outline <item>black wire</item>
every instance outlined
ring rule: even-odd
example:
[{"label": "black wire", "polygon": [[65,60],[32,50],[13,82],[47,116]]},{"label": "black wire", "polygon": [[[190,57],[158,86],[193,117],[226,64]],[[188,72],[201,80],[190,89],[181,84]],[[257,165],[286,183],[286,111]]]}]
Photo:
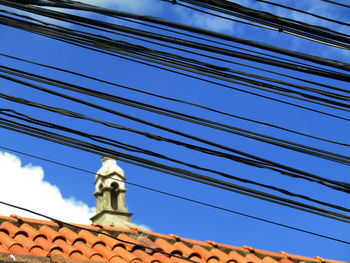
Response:
[{"label": "black wire", "polygon": [[279,129],[285,131],[300,135],[319,140],[339,145],[349,147],[350,144],[347,144],[335,141],[322,138],[307,134],[292,130],[279,126],[247,118],[240,116],[234,115],[201,105],[186,101],[168,97],[130,87],[101,79],[87,75],[86,75],[65,69],[52,66],[16,57],[6,54],[0,53],[0,56],[4,56],[6,57],[44,67],[71,74],[93,80],[103,83],[133,91],[144,94],[167,100],[189,105],[221,114],[224,115],[240,119],[259,124]]},{"label": "black wire", "polygon": [[[286,104],[316,112],[329,116],[331,116],[340,119],[350,121],[350,119],[324,112],[313,109],[281,100],[273,98],[252,92],[237,88],[232,87],[224,84],[212,81],[191,75],[183,73],[162,67],[148,63],[126,57],[121,56],[116,54],[89,47],[84,44],[85,45],[78,44],[74,42],[67,40],[63,40],[62,38],[62,34],[60,38],[49,36],[46,34],[42,34],[44,35],[52,38],[58,40],[72,44],[81,47],[107,54],[132,61],[158,68],[165,70],[185,76],[186,76],[204,81],[232,89],[246,93],[261,97],[266,98],[270,100],[277,101]],[[13,23],[9,23],[13,26],[15,26],[23,29],[23,28],[19,26],[19,22]],[[199,71],[192,70],[188,70],[188,71],[200,74],[204,74]],[[182,69],[182,67],[172,65],[172,66],[177,68]],[[241,83],[239,84],[246,85],[247,87],[248,84]],[[27,27],[25,30],[31,31]],[[40,34],[41,34],[35,31],[33,32]],[[118,52],[114,50],[113,50],[113,52]],[[0,15],[0,19],[1,21],[1,17]],[[203,75],[207,75],[209,74],[205,74]]]},{"label": "black wire", "polygon": [[[146,39],[133,36],[129,34],[125,34],[118,32],[119,35],[127,36],[127,37],[139,40],[158,45],[163,46],[193,54],[226,62],[267,72],[278,75],[305,82],[316,85],[325,87],[331,89],[337,90],[343,92],[350,93],[350,91],[346,90],[336,87],[334,87],[320,83],[315,82],[304,79],[298,78],[294,76],[284,74],[274,71],[268,70],[261,68],[228,60],[217,57],[211,56],[205,54],[183,49],[173,46],[171,46],[157,42],[151,41]],[[175,33],[192,37],[206,41],[239,49],[263,55],[267,55],[260,52],[254,51],[247,49],[216,41],[211,40],[188,34],[181,32],[179,32],[149,24],[144,23],[121,17],[116,17],[119,19],[143,25]],[[0,10],[2,12],[20,17],[38,22],[47,25],[55,26],[60,27],[57,25],[50,24],[32,17],[22,15],[4,10]],[[84,24],[76,23],[82,26],[111,33],[116,34],[116,32],[102,28]],[[303,65],[310,66],[310,65],[295,61],[284,58],[282,58],[269,54],[268,56],[296,63]],[[287,83],[290,85],[296,85],[291,83]],[[243,74],[245,72],[239,72]],[[306,86],[302,88],[307,88]],[[322,68],[316,67],[320,69]]]},{"label": "black wire", "polygon": [[[280,223],[265,219],[254,216],[244,213],[225,208],[215,205],[203,202],[185,197],[170,193],[138,184],[126,180],[125,183],[133,186],[161,194],[172,197],[190,202],[201,205],[227,212],[243,216],[252,219],[275,225],[308,234],[347,244],[350,244],[350,242],[331,237],[309,231],[302,229],[290,226]],[[3,149],[34,158],[41,160],[61,166],[83,172],[94,175],[97,173],[80,168],[70,165],[55,161],[45,158],[30,154],[20,151],[5,147],[0,146],[1,149]],[[113,180],[118,181],[123,181],[116,178],[112,178]]]},{"label": "black wire", "polygon": [[[151,24],[149,24],[134,20],[122,17],[116,17],[114,18],[138,24],[145,26],[162,30],[169,32],[174,33],[209,42],[232,48],[238,49],[261,55],[268,57],[272,57],[281,60],[291,62],[295,64],[299,64],[303,66],[313,67],[319,69],[323,69],[323,68],[293,60],[268,54],[245,48],[236,46],[206,38],[200,37],[195,35],[177,31],[166,28],[161,27]],[[132,35],[128,34],[124,34],[120,32],[117,33],[113,31],[98,27],[81,23],[75,22],[77,24],[86,27],[102,31],[120,35],[150,43],[156,44],[157,45],[169,47],[173,49],[180,50],[186,52],[195,54],[206,57],[214,58],[214,59],[227,62],[268,72],[279,75],[285,75],[278,72],[270,71],[265,69],[244,64],[233,61],[226,60],[218,57],[210,56],[205,54],[183,49],[173,46],[169,46],[163,43],[153,41],[143,38],[136,37]],[[31,20],[41,23],[41,24],[55,26],[59,27],[58,25],[54,25],[35,18],[19,14],[5,10],[0,10],[1,12]],[[310,83],[313,83],[306,80],[300,79],[290,75],[286,75],[287,77]],[[330,86],[319,83],[317,85],[326,87],[332,89],[338,90],[336,87],[334,88]],[[344,92],[350,92],[349,90]]]},{"label": "black wire", "polygon": [[228,178],[241,182],[255,185],[276,191],[291,196],[296,197],[329,207],[348,212],[350,212],[350,209],[345,208],[340,206],[314,199],[304,195],[294,193],[284,189],[279,188],[274,186],[261,183],[247,179],[245,179],[215,170],[207,168],[200,167],[200,166],[177,160],[142,148],[136,147],[132,145],[120,142],[113,139],[100,136],[94,135],[79,131],[59,125],[36,119],[29,116],[10,109],[0,109],[0,114],[13,118],[28,122],[34,124],[50,128],[67,132],[79,135],[92,140],[113,146],[118,147],[122,149],[135,152],[139,152],[148,155],[153,156],[179,164],[203,171],[209,172]]},{"label": "black wire", "polygon": [[280,7],[291,10],[301,13],[302,13],[315,17],[320,18],[320,19],[335,23],[347,26],[350,26],[350,24],[348,23],[337,20],[332,19],[327,17],[322,16],[312,13],[304,11],[305,10],[298,9],[288,6],[280,4],[265,0],[254,0],[261,2]]},{"label": "black wire", "polygon": [[339,221],[350,223],[350,216],[338,213],[284,198],[256,190],[236,185],[223,181],[196,173],[191,172],[178,168],[173,167],[123,153],[79,140],[65,136],[35,128],[8,120],[1,118],[0,127],[47,140],[90,152],[100,155],[109,155],[113,157],[137,165],[159,171],[189,180],[209,185],[234,192],[279,204],[290,207],[307,212],[330,218]]},{"label": "black wire", "polygon": [[344,4],[345,3],[340,3],[335,1],[327,0],[322,0],[322,1],[337,5],[344,7],[350,8],[350,5]]},{"label": "black wire", "polygon": [[[9,69],[32,76],[28,79],[39,81],[43,83],[53,85],[62,88],[107,100],[148,111],[170,117],[212,128],[231,133],[278,146],[322,158],[332,161],[350,165],[350,157],[338,154],[308,146],[281,139],[232,126],[216,122],[190,115],[162,108],[156,106],[109,94],[86,88],[65,82],[56,80],[49,78],[3,66],[0,66],[4,68]],[[0,69],[1,72],[10,73],[8,71]],[[15,74],[18,76],[28,78],[21,74]]]},{"label": "black wire", "polygon": [[[56,113],[66,116],[79,119],[88,120],[94,122],[113,128],[130,132],[147,137],[147,138],[156,140],[169,142],[173,144],[183,146],[190,149],[200,151],[204,153],[211,154],[217,156],[226,157],[222,153],[212,150],[186,143],[170,139],[157,135],[125,127],[108,122],[98,120],[78,113],[63,109],[49,106],[37,103],[3,94],[0,93],[0,97],[14,102],[23,104],[29,106],[35,107]],[[271,169],[274,170],[273,168],[267,167],[262,163],[260,163],[253,161],[236,156],[234,160],[247,164],[250,164],[258,167]],[[344,189],[328,184],[321,180],[317,180],[301,177],[297,178],[302,178],[310,181],[315,182],[333,189],[344,191]]]},{"label": "black wire", "polygon": [[[295,84],[270,78],[265,77],[258,75],[235,70],[229,68],[213,65],[196,60],[187,58],[172,54],[146,48],[141,46],[133,45],[132,47],[139,50],[141,49],[148,52],[152,51],[161,55],[179,59],[186,60],[187,62],[196,63],[209,68],[218,70],[223,71],[227,71],[256,78],[290,86],[298,89],[305,90],[334,98],[350,101],[350,97],[342,95],[313,88]],[[176,47],[168,45],[129,35],[130,34],[117,33],[113,31],[97,27],[84,24],[78,23],[79,25],[90,28],[106,32],[125,36],[131,38],[154,44],[166,47],[197,55],[226,62],[233,63],[234,62],[216,57]],[[19,16],[36,21],[40,21],[39,20],[28,17],[23,16]],[[74,32],[80,32],[78,33],[88,34],[88,33],[82,31],[74,30]],[[90,35],[96,37],[102,37],[94,34],[89,34]],[[110,40],[116,40],[104,37],[102,38]],[[53,26],[52,24],[44,23],[44,24]],[[276,89],[282,90],[282,89],[275,86]],[[118,43],[124,43],[126,42],[119,41]],[[131,45],[130,42],[126,44]],[[290,90],[289,90],[289,92],[295,92]],[[303,94],[304,97],[308,95]],[[62,26],[58,28],[63,28]],[[18,15],[13,13],[11,14]]]},{"label": "black wire", "polygon": [[[346,63],[338,61],[327,59],[298,52],[275,47],[254,41],[249,41],[235,37],[207,30],[186,25],[148,16],[142,16],[135,14],[108,9],[76,2],[70,3],[64,2],[66,3],[56,3],[51,6],[97,12],[106,15],[128,17],[158,24],[161,24],[172,27],[189,31],[195,33],[203,34],[255,47],[260,48],[279,53],[300,58],[306,60],[317,63],[350,71],[350,65]],[[5,0],[0,0],[0,3],[4,4],[4,5],[36,13],[47,16],[55,13],[55,17],[49,16],[57,19],[58,14],[64,15],[65,18],[70,17],[77,17],[77,16],[31,6],[26,6]],[[175,41],[174,36],[170,39],[155,33],[145,32],[141,34],[153,38],[164,41]],[[143,31],[120,26],[114,25],[115,28],[118,28],[124,32],[128,31],[140,34]],[[277,64],[282,67],[287,67],[289,63],[278,63],[275,61],[264,58],[263,60],[270,63]],[[308,69],[299,66],[294,69],[297,70],[309,73],[314,72],[314,70]],[[256,61],[256,56],[252,56],[245,54],[241,54],[239,56]],[[339,73],[333,73],[328,76],[336,78]],[[343,75],[342,79],[339,75],[339,80],[346,81],[346,75]],[[208,49],[207,45],[197,43],[197,45],[202,45],[202,48],[206,47],[206,51]],[[80,21],[89,21],[85,18],[79,17]],[[186,44],[193,47],[193,40]],[[230,53],[234,52],[231,50],[226,50]],[[240,52],[235,52],[237,57]],[[182,40],[183,44],[188,41]],[[327,74],[324,71],[323,74]],[[58,19],[63,19],[62,17]],[[100,23],[104,22],[98,21]]]},{"label": "black wire", "polygon": [[273,14],[256,10],[225,0],[203,0],[199,1],[195,0],[181,0],[181,1],[190,3],[194,5],[203,6],[204,3],[208,9],[220,10],[231,15],[262,24],[275,27],[281,32],[296,34],[308,38],[322,41],[326,43],[333,44],[346,49],[350,49],[349,42],[350,44],[350,36],[342,33],[337,32],[325,27],[315,26],[299,21],[277,16]]},{"label": "black wire", "polygon": [[[188,5],[177,2],[176,4],[179,6],[182,6],[186,8],[190,9],[213,16],[225,19],[231,21],[240,23],[265,29],[274,30],[280,32],[286,33],[291,35],[299,37],[319,43],[331,46],[346,49],[350,49],[347,47],[343,46],[339,46],[337,42],[331,41],[332,42],[322,40],[322,38],[312,38],[312,35],[298,34],[294,31],[290,31],[280,27],[279,28],[270,24],[262,23],[266,25],[264,25],[251,23],[244,21],[239,20],[229,17],[210,12]],[[239,17],[244,19],[251,20],[246,17],[238,14],[231,14],[233,13],[226,11],[228,10],[222,10],[218,8],[216,8],[212,6],[208,6],[204,4],[188,0],[183,0],[186,2],[196,6],[201,6],[199,7],[210,9],[214,11],[231,15]],[[173,2],[170,0],[161,0],[169,3]],[[259,21],[257,20],[253,20],[254,21],[259,23]]]},{"label": "black wire", "polygon": [[[236,42],[247,45],[249,45],[287,55],[291,52],[281,48],[274,47],[261,43],[253,41],[246,41],[242,39],[204,29],[194,27],[158,18],[147,16],[141,16],[136,14],[124,12],[119,11],[81,3],[75,1],[74,3],[66,3],[53,5],[58,7],[75,9],[89,11],[111,16],[123,16],[154,23],[161,24],[172,27],[186,30],[192,32],[208,35]],[[309,61],[316,62],[312,60],[318,60],[316,56],[311,56],[300,52],[296,52],[292,51],[293,55],[306,60],[312,59]],[[323,63],[329,63],[330,61],[325,60]]]},{"label": "black wire", "polygon": [[[349,185],[346,183],[340,183],[329,179],[323,178],[313,174],[290,167],[279,163],[273,162],[257,156],[241,151],[234,149],[230,147],[219,144],[188,134],[166,127],[146,121],[142,119],[132,116],[101,106],[70,96],[29,83],[1,74],[0,73],[0,77],[4,78],[23,85],[55,95],[61,97],[95,108],[132,120],[157,128],[191,139],[213,146],[251,158],[261,162],[264,162],[265,164],[274,166],[278,168],[288,170],[284,171],[279,170],[280,173],[286,175],[299,178],[299,176],[307,177],[315,179],[319,179],[333,183],[337,185],[345,188],[349,188]],[[224,155],[230,158],[233,157],[225,153]]]}]

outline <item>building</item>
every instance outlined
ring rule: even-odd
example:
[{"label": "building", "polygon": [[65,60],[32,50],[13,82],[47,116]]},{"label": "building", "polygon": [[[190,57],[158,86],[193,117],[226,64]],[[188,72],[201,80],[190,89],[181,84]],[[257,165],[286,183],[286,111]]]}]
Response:
[{"label": "building", "polygon": [[113,158],[102,157],[103,165],[96,175],[95,179],[96,215],[90,219],[94,222],[90,225],[64,224],[54,221],[46,221],[22,217],[15,215],[7,216],[0,216],[0,262],[39,263],[81,263],[92,262],[133,263],[187,263],[191,262],[210,263],[340,263],[340,261],[326,260],[319,257],[311,258],[293,255],[283,252],[276,253],[252,248],[247,246],[239,247],[217,243],[213,241],[198,241],[180,237],[174,234],[166,235],[142,230],[131,223],[132,214],[128,212],[125,206],[125,196],[124,173]]}]

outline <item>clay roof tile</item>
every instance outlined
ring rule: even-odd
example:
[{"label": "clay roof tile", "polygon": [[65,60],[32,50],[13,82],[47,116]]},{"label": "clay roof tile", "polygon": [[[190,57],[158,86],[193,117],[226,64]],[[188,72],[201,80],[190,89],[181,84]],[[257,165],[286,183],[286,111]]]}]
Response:
[{"label": "clay roof tile", "polygon": [[169,243],[169,242],[162,238],[158,238],[155,240],[155,244],[161,248],[164,252],[172,254],[173,253],[181,254],[183,253],[179,250],[173,247],[173,245]]},{"label": "clay roof tile", "polygon": [[160,263],[160,260],[157,259],[153,257],[144,251],[140,249],[136,249],[133,253],[134,254],[139,258],[143,261],[141,262],[148,263]]},{"label": "clay roof tile", "polygon": [[0,227],[0,229],[6,229],[10,235],[11,237],[15,237],[17,234],[21,234],[27,236],[28,238],[28,234],[24,231],[18,227],[9,222],[3,222]]},{"label": "clay roof tile", "polygon": [[225,253],[217,248],[213,248],[209,251],[214,255],[217,256],[221,262],[227,263],[230,262],[230,263],[237,262],[235,260]]},{"label": "clay roof tile", "polygon": [[20,228],[25,231],[32,240],[35,240],[38,236],[42,236],[42,237],[46,238],[46,236],[38,231],[38,230],[34,228],[28,224],[25,223],[21,225]]},{"label": "clay roof tile", "polygon": [[58,232],[62,235],[63,235],[65,239],[69,241],[70,243],[74,245],[74,243],[78,241],[82,241],[82,242],[86,243],[86,240],[78,235],[78,234],[66,227],[61,227]]},{"label": "clay roof tile", "polygon": [[237,263],[244,263],[249,262],[249,259],[248,259],[237,252],[235,251],[231,251],[229,254],[230,257],[234,259]]},{"label": "clay roof tile", "polygon": [[46,225],[44,225],[39,228],[39,231],[47,237],[53,242],[54,242],[58,239],[66,240],[65,237],[50,227]]},{"label": "clay roof tile", "polygon": [[92,233],[90,231],[84,230],[80,230],[79,235],[80,237],[84,238],[91,247],[92,247],[93,249],[96,244],[100,244],[104,246],[106,246],[105,242],[100,239]]}]

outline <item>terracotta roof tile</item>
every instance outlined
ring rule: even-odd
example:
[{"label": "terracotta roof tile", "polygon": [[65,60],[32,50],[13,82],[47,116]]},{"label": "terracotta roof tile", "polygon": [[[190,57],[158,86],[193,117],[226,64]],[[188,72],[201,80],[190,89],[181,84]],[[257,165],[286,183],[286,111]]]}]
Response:
[{"label": "terracotta roof tile", "polygon": [[237,261],[232,258],[227,254],[217,248],[213,248],[209,251],[214,255],[217,256],[221,262],[228,263],[233,263]]},{"label": "terracotta roof tile", "polygon": [[136,249],[133,253],[134,254],[139,258],[140,258],[142,262],[147,263],[160,263],[160,260],[157,259],[153,257],[144,251],[140,249]]},{"label": "terracotta roof tile", "polygon": [[16,226],[9,222],[3,222],[0,227],[0,231],[2,229],[6,229],[7,231],[10,235],[12,237],[16,236],[18,234],[22,234],[26,236],[28,236],[28,234],[27,233]]},{"label": "terracotta roof tile", "polygon": [[82,241],[84,243],[86,243],[86,240],[78,235],[78,234],[66,227],[62,227],[58,232],[67,240],[72,244],[74,245],[75,242]]},{"label": "terracotta roof tile", "polygon": [[59,239],[66,241],[64,240],[66,240],[64,236],[56,231],[50,227],[46,225],[42,225],[44,226],[40,227],[39,231],[47,237],[50,241],[54,242]]},{"label": "terracotta roof tile", "polygon": [[[250,261],[245,257],[240,254],[236,251],[231,251],[229,254],[230,257],[234,259],[237,263],[245,263]],[[271,263],[273,262],[268,262]]]},{"label": "terracotta roof tile", "polygon": [[182,252],[173,247],[173,245],[166,240],[162,238],[158,238],[155,240],[155,244],[157,245],[165,252],[172,254],[174,253],[179,254],[180,254],[181,256]]},{"label": "terracotta roof tile", "polygon": [[[9,217],[0,216],[0,254],[11,253],[35,256],[49,260],[29,261],[33,263],[79,263],[90,262],[133,263],[188,263],[188,261],[175,257],[181,256],[200,263],[342,263],[342,262],[323,259],[319,257],[310,258],[293,255],[284,252],[276,253],[252,248],[247,246],[241,247],[231,246],[210,241],[204,242],[183,238],[173,234],[165,235],[137,229],[125,229],[109,226],[93,225],[89,226],[79,225],[88,229],[80,230],[69,227],[61,226],[55,222],[24,218],[13,215]],[[118,237],[119,241],[102,234],[97,234],[87,230],[93,230],[105,231],[109,235]],[[166,255],[153,250],[156,249],[164,251],[172,255]],[[144,245],[152,249],[143,248]],[[127,241],[132,243],[122,242]]]},{"label": "terracotta roof tile", "polygon": [[152,255],[155,259],[159,260],[162,263],[174,263],[175,261],[161,253],[157,252],[156,252]]}]

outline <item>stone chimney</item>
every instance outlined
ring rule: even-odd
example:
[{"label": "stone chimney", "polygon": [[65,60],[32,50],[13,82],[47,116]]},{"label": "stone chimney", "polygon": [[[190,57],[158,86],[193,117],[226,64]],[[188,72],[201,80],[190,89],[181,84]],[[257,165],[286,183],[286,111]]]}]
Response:
[{"label": "stone chimney", "polygon": [[135,226],[131,222],[131,213],[129,213],[125,206],[125,192],[126,194],[124,171],[117,164],[115,159],[108,157],[101,157],[102,167],[98,171],[95,177],[94,183],[95,185],[95,191],[94,195],[96,198],[96,214],[91,219],[93,223],[97,223],[102,225],[106,225],[127,228]]}]

